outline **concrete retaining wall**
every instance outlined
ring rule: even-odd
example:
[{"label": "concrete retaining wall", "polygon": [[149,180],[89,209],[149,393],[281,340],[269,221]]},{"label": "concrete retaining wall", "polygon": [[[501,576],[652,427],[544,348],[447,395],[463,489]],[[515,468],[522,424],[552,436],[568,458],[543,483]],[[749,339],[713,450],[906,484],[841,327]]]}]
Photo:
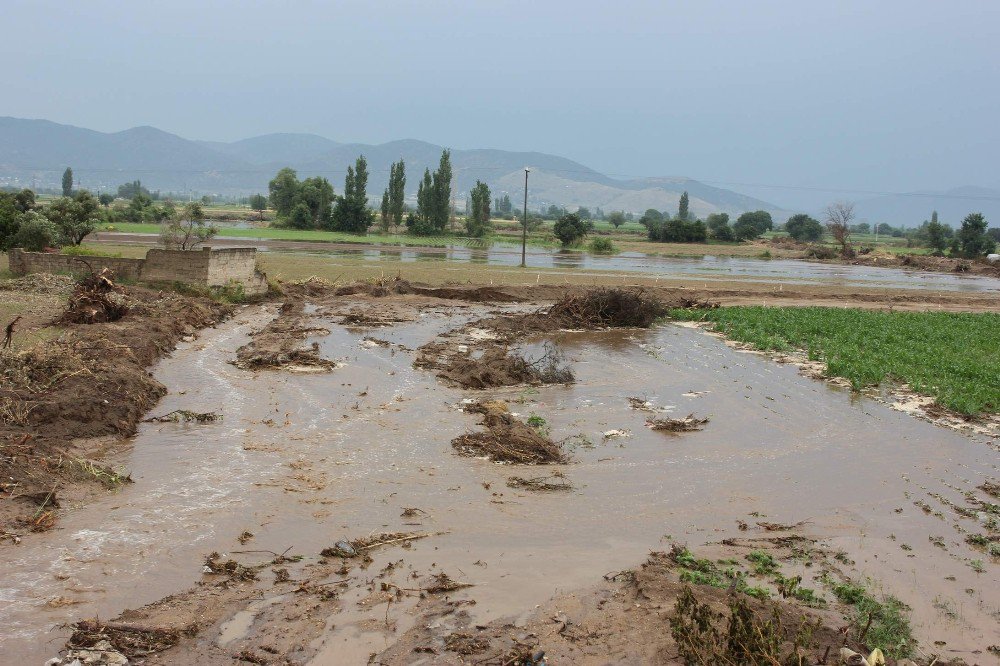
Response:
[{"label": "concrete retaining wall", "polygon": [[199,251],[150,249],[144,259],[86,256],[81,257],[61,254],[24,252],[20,249],[13,249],[8,252],[10,271],[18,276],[29,273],[84,274],[103,268],[111,268],[119,278],[155,282],[180,282],[197,285],[219,287],[234,283],[242,285],[246,294],[260,294],[267,291],[266,276],[256,270],[256,248],[236,248],[214,249],[206,247]]}]

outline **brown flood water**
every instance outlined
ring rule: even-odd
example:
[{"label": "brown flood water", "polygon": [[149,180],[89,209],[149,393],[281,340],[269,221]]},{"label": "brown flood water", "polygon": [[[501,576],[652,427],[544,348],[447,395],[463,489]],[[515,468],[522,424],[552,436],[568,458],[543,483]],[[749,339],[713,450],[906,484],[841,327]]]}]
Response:
[{"label": "brown flood water", "polygon": [[[264,549],[302,554],[309,560],[338,539],[383,531],[426,530],[447,533],[376,554],[371,572],[403,557],[401,575],[439,570],[476,585],[462,593],[478,602],[467,609],[479,621],[527,613],[554,594],[593,584],[605,573],[635,566],[653,549],[664,549],[666,534],[691,546],[742,535],[735,524],[756,510],[775,522],[809,521],[802,530],[848,552],[860,571],[912,606],[916,634],[925,645],[940,639],[948,656],[964,656],[995,642],[1000,596],[997,565],[964,544],[964,531],[977,531],[976,519],[958,516],[940,498],[963,504],[963,493],[997,475],[997,453],[986,440],[946,430],[798,375],[794,368],[733,350],[699,331],[673,326],[650,330],[555,335],[578,375],[574,386],[492,391],[484,395],[527,400],[511,410],[545,417],[556,440],[583,434],[593,444],[573,446],[573,463],[559,467],[576,487],[571,493],[532,494],[506,488],[507,477],[545,475],[546,468],[517,469],[454,455],[449,441],[477,423],[460,410],[462,400],[482,394],[442,386],[430,373],[413,368],[410,351],[363,344],[364,334],[413,348],[487,310],[475,306],[455,312],[428,310],[418,321],[362,333],[329,323],[332,334],[318,339],[325,355],[345,363],[331,374],[248,373],[227,364],[252,331],[274,314],[254,307],[182,346],[154,372],[171,390],[154,413],[181,408],[224,413],[223,422],[205,425],[145,424],[119,463],[131,470],[135,484],[68,515],[59,528],[9,551],[0,582],[0,663],[39,663],[57,653],[67,634],[58,624],[97,614],[104,619],[188,587],[200,578],[203,557],[214,550]],[[345,596],[345,611],[331,618],[313,663],[361,663],[393,639],[361,621],[383,616],[385,605],[363,613]],[[677,415],[711,416],[706,430],[673,437],[644,428],[645,414],[629,409],[626,396],[641,396]],[[252,625],[253,612],[233,618],[222,638],[237,639]],[[428,514],[418,527],[399,515],[403,507],[418,507]],[[987,559],[986,572],[978,575],[968,564],[971,559]],[[627,429],[632,436],[604,440],[602,432]],[[244,547],[235,538],[247,528],[257,536]],[[942,517],[923,513],[913,502],[927,501]],[[46,602],[61,597],[79,604],[51,607]],[[399,631],[410,621],[400,613]],[[943,549],[928,539],[942,536]]]}]

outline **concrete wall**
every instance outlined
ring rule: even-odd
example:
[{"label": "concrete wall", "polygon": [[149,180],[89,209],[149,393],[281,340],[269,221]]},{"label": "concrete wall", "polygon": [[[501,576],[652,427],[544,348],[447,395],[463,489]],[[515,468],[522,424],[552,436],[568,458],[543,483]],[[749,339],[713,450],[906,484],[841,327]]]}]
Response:
[{"label": "concrete wall", "polygon": [[260,294],[267,291],[266,276],[256,270],[256,248],[236,248],[214,249],[207,247],[200,251],[149,249],[145,259],[135,259],[92,256],[80,257],[49,253],[33,253],[14,248],[8,252],[11,273],[22,275],[28,273],[46,273],[83,274],[106,267],[114,271],[119,278],[155,282],[179,282],[207,286],[224,286],[231,283],[241,284],[247,294]]}]

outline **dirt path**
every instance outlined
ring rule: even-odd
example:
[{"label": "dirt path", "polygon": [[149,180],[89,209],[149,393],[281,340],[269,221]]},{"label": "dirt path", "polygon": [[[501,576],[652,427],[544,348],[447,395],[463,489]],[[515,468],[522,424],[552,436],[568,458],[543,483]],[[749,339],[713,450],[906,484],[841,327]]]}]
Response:
[{"label": "dirt path", "polygon": [[[694,330],[680,328],[549,334],[577,375],[575,384],[465,391],[413,365],[424,344],[468,345],[471,332],[451,332],[477,319],[526,312],[523,303],[463,303],[454,291],[377,297],[364,292],[337,296],[303,285],[299,307],[286,309],[295,330],[313,331],[295,340],[336,365],[321,372],[243,371],[231,365],[241,347],[264,352],[272,343],[255,331],[268,317],[254,309],[181,348],[157,366],[155,377],[172,389],[157,411],[218,409],[225,418],[216,424],[144,424],[122,462],[133,471],[134,484],[83,509],[64,527],[23,545],[2,584],[12,630],[0,647],[6,660],[50,657],[69,632],[53,624],[98,615],[127,625],[158,628],[171,647],[146,663],[232,664],[234,655],[259,663],[364,663],[377,652],[381,663],[456,663],[488,657],[522,633],[565,660],[642,657],[615,635],[633,619],[636,640],[662,629],[663,614],[677,592],[676,574],[664,571],[641,618],[627,614],[635,588],[612,580],[574,607],[567,591],[591,589],[604,574],[634,568],[654,551],[685,543],[695,551],[724,541],[769,537],[758,522],[805,523],[796,533],[835,558],[837,576],[871,583],[911,604],[920,654],[979,659],[996,624],[998,573],[991,561],[980,574],[969,563],[985,555],[964,537],[983,533],[978,514],[989,516],[990,497],[978,488],[997,474],[995,451],[983,439],[950,432],[818,383],[760,356],[742,354]],[[502,399],[522,421],[534,415],[572,459],[567,465],[512,466],[456,455],[452,440],[481,426],[463,407],[469,399]],[[647,418],[690,414],[711,418],[702,431],[673,436],[645,428]],[[343,539],[375,538],[384,533],[403,539],[354,559],[321,553]],[[540,493],[508,486],[512,478],[552,477],[557,471],[571,491]],[[451,634],[481,632],[486,651],[469,652]],[[607,627],[597,627],[602,595],[618,604]],[[811,575],[803,581],[837,610],[828,587]],[[669,640],[656,644],[654,663],[672,663]],[[215,550],[220,556],[205,575],[203,559]],[[640,397],[654,412],[634,408],[628,397]],[[551,622],[551,609],[562,610],[570,622]],[[530,339],[521,348],[530,354],[542,340]],[[588,628],[551,635],[559,625]],[[252,570],[223,567],[230,557]],[[541,288],[518,297],[552,296]],[[497,300],[518,295],[504,289]]]}]

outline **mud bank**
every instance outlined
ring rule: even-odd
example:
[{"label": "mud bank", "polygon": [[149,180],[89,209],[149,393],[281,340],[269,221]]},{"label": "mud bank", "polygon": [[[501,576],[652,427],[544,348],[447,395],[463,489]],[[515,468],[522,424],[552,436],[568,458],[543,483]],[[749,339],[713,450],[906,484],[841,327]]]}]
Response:
[{"label": "mud bank", "polygon": [[148,374],[147,368],[169,353],[182,338],[224,319],[230,309],[208,300],[132,287],[115,295],[129,303],[129,313],[117,321],[88,324],[66,324],[74,318],[62,317],[63,331],[56,340],[40,343],[22,351],[5,352],[0,380],[0,447],[0,474],[3,493],[0,502],[0,534],[7,545],[31,533],[52,528],[63,507],[129,482],[101,461],[109,451],[121,449],[143,415],[166,393],[166,387]]}]

